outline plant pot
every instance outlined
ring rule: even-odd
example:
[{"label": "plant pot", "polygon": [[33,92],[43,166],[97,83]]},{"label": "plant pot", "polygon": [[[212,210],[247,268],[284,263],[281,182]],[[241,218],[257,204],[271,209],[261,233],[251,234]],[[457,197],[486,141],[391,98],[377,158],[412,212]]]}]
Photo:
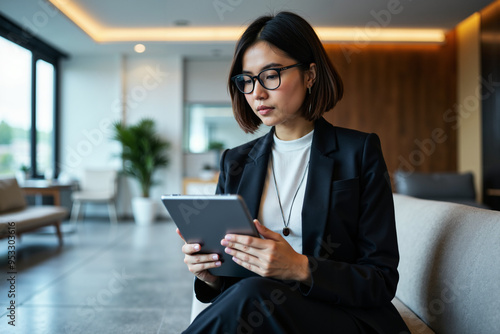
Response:
[{"label": "plant pot", "polygon": [[140,197],[133,197],[132,200],[132,209],[135,222],[139,225],[150,225],[154,223],[156,216],[156,201],[150,198]]},{"label": "plant pot", "polygon": [[29,179],[29,177],[28,173],[22,172],[23,171],[19,171],[15,173],[16,178],[18,182],[18,183],[22,184],[23,183],[27,180]]}]

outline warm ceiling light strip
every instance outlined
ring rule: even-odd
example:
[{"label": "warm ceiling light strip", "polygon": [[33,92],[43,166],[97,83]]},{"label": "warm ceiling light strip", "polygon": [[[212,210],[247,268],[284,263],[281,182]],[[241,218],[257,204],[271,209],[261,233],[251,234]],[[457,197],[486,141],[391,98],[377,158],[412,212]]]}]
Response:
[{"label": "warm ceiling light strip", "polygon": [[[98,41],[107,42],[151,41],[178,42],[233,42],[237,40],[243,32],[244,28],[240,27],[175,27],[171,28],[154,28],[146,29],[142,28],[134,29],[103,29]],[[445,41],[445,33],[441,30],[419,29],[380,29],[376,31],[365,32],[364,30],[357,28],[314,28],[323,42],[344,42],[355,43],[380,42],[441,43]]]},{"label": "warm ceiling light strip", "polygon": [[105,29],[101,35],[101,40],[107,42],[151,41],[178,42],[209,42],[213,41],[224,42],[234,42],[240,37],[243,32],[243,28],[239,27],[222,28],[218,27],[174,27],[170,28],[141,28]]},{"label": "warm ceiling light strip", "polygon": [[[125,42],[148,41],[175,42],[234,42],[243,34],[244,27],[180,27],[158,28],[105,28],[97,22],[86,12],[70,0],[48,0],[54,5],[96,42]],[[339,42],[360,43],[377,42],[420,43],[441,43],[445,41],[445,34],[443,30],[435,29],[402,29],[369,27],[361,28],[347,28],[317,27],[316,31],[323,42]]]},{"label": "warm ceiling light strip", "polygon": [[314,29],[322,41],[335,42],[335,41],[352,42],[357,42],[361,43],[368,42],[416,42],[441,43],[445,41],[445,34],[443,30],[437,29],[422,29],[376,28],[339,28],[319,27]]}]

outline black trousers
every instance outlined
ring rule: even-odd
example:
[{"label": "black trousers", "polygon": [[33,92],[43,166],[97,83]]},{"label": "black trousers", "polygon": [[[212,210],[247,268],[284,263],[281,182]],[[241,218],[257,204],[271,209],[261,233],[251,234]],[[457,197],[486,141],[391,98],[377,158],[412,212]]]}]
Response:
[{"label": "black trousers", "polygon": [[298,287],[275,280],[261,277],[250,277],[242,280],[232,286],[218,297],[210,306],[200,313],[184,333],[244,334],[259,333],[284,333],[288,334],[297,333],[340,333],[344,334],[355,333],[375,333],[371,329],[349,313],[348,309],[332,306],[322,302],[305,297],[298,291]]}]

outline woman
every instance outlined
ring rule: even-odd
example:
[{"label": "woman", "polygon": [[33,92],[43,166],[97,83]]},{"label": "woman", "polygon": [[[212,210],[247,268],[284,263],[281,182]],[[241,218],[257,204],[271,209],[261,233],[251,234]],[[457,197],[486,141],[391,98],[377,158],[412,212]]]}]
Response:
[{"label": "woman", "polygon": [[231,70],[229,85],[236,120],[245,132],[254,132],[262,123],[272,127],[270,134],[225,152],[221,159],[217,193],[241,194],[255,219],[254,223],[262,238],[227,234],[221,242],[236,263],[259,275],[243,279],[213,276],[207,270],[221,265],[217,254],[199,255],[200,244],[185,244],[182,249],[188,269],[196,276],[195,289],[198,300],[213,303],[195,319],[185,333],[403,333],[409,331],[391,302],[395,294],[398,278],[397,267],[399,259],[396,237],[391,187],[377,136],[332,126],[322,118],[323,113],[332,109],[343,95],[342,82],[312,28],[304,19],[292,13],[283,12],[273,16],[260,17],[249,26],[238,42]]}]

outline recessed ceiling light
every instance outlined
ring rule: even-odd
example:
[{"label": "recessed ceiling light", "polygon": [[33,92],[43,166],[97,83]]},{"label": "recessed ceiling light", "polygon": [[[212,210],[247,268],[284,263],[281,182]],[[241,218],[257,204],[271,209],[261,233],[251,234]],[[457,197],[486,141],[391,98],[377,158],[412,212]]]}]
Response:
[{"label": "recessed ceiling light", "polygon": [[134,51],[138,53],[143,53],[146,49],[146,47],[142,44],[136,44],[134,47]]}]

